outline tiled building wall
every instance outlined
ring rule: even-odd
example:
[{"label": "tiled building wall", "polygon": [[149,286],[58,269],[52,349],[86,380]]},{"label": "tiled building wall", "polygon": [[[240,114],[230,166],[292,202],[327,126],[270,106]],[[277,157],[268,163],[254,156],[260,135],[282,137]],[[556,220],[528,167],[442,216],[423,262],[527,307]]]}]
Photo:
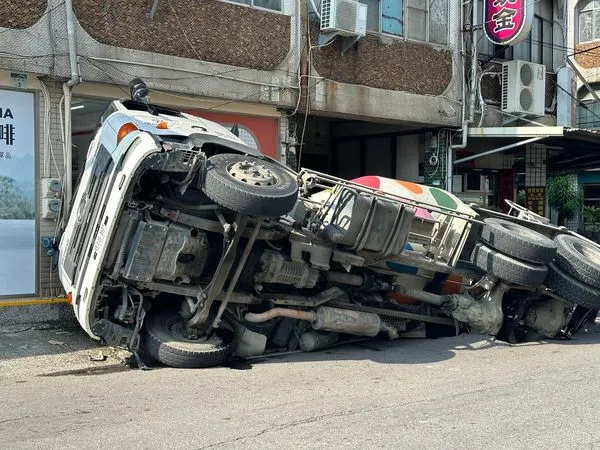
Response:
[{"label": "tiled building wall", "polygon": [[[48,92],[49,103],[47,102],[41,89],[38,94],[39,102],[38,127],[39,125],[38,154],[39,179],[46,177],[57,177],[64,173],[64,164],[60,118],[58,109],[63,92],[61,82],[49,81],[44,82]],[[57,225],[57,220],[39,219],[39,238],[36,244],[40,246],[39,278],[40,282],[40,295],[44,297],[50,297],[62,294],[62,289],[57,274],[51,267],[51,258],[43,253],[40,243],[42,236],[54,236]],[[49,122],[45,128],[44,115],[49,112]],[[38,207],[41,212],[41,199],[38,199]]]}]

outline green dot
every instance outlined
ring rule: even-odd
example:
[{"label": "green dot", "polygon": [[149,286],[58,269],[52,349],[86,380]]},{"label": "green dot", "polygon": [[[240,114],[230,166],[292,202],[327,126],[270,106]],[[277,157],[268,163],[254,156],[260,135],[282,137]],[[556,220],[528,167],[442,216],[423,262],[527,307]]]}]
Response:
[{"label": "green dot", "polygon": [[434,198],[439,206],[445,207],[453,210],[457,210],[458,205],[454,199],[444,191],[440,189],[436,188],[431,188],[431,194]]}]

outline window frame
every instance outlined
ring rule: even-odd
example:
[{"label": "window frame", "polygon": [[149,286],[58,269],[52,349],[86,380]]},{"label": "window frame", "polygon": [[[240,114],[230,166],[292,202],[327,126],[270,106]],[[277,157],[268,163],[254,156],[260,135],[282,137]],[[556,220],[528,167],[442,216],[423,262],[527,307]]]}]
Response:
[{"label": "window frame", "polygon": [[[585,2],[580,2],[577,7],[576,11],[577,13],[576,28],[577,44],[584,44],[594,42],[600,40],[600,31],[598,37],[594,36],[594,32],[595,28],[594,23],[594,12],[598,11],[600,15],[600,4],[593,6],[598,0],[589,0]],[[581,14],[585,12],[591,12],[592,16],[592,40],[581,40]],[[589,8],[587,8],[587,5],[593,5]]]},{"label": "window frame", "polygon": [[256,9],[262,11],[279,14],[285,14],[285,0],[281,0],[281,10],[272,9],[254,5],[255,0],[248,0],[251,4],[242,3],[242,0],[221,0],[228,3],[240,6]]},{"label": "window frame", "polygon": [[[450,31],[449,20],[446,24],[445,43],[431,42],[430,31],[430,3],[435,0],[426,0],[426,7],[423,11],[425,12],[425,40],[421,40],[416,38],[408,37],[407,32],[408,27],[407,26],[408,22],[407,17],[411,17],[408,11],[410,8],[417,9],[408,5],[408,0],[397,0],[402,2],[402,15],[401,20],[402,26],[402,30],[401,34],[394,34],[383,31],[383,0],[377,0],[379,9],[378,14],[378,30],[376,31],[367,28],[367,33],[384,37],[407,40],[409,42],[415,42],[443,48],[448,48],[450,45]],[[445,3],[447,15],[449,15],[450,5],[450,0],[443,0]],[[357,0],[361,3],[369,5],[366,1]]]}]

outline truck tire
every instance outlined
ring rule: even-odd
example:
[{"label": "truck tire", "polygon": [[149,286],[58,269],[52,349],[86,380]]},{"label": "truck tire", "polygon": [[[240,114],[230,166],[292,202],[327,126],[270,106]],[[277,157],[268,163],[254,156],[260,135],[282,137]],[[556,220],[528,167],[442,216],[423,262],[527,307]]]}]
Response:
[{"label": "truck tire", "polygon": [[547,274],[547,270],[546,266],[538,264],[534,264],[518,260],[497,251],[483,244],[476,244],[471,257],[472,262],[479,268],[491,275],[508,282],[528,287],[535,287],[543,284]]},{"label": "truck tire", "polygon": [[205,195],[218,204],[232,211],[255,216],[278,217],[291,211],[296,203],[298,195],[298,183],[294,176],[284,168],[279,166],[274,163],[251,156],[236,154],[219,154],[208,158],[203,189]]},{"label": "truck tire", "polygon": [[577,305],[592,309],[600,308],[600,291],[584,283],[562,270],[554,263],[548,265],[548,274],[545,285],[558,295],[572,302]]},{"label": "truck tire", "polygon": [[600,289],[600,249],[589,243],[572,235],[562,234],[555,237],[554,241],[557,246],[557,252],[555,258],[556,265],[568,273],[572,276],[586,284]]},{"label": "truck tire", "polygon": [[495,218],[489,218],[484,220],[484,225],[482,233],[482,240],[490,246],[499,251],[513,257],[521,260],[539,264],[548,264],[552,261],[556,252],[556,244],[549,238],[524,226],[504,220]]},{"label": "truck tire", "polygon": [[184,337],[182,333],[184,322],[177,310],[168,310],[151,311],[145,322],[145,331],[143,335],[142,346],[152,358],[168,366],[178,368],[203,368],[221,365],[230,359],[234,350],[234,332],[226,327],[217,328],[213,335],[203,340],[194,340]]}]

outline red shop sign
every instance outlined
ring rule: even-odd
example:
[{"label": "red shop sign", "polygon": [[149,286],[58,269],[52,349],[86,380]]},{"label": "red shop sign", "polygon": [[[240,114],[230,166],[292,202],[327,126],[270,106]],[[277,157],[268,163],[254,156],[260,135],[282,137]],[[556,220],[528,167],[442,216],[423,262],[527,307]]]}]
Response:
[{"label": "red shop sign", "polygon": [[484,30],[489,40],[496,44],[505,45],[513,45],[524,39],[530,31],[533,19],[534,11],[534,0],[484,0]]}]

